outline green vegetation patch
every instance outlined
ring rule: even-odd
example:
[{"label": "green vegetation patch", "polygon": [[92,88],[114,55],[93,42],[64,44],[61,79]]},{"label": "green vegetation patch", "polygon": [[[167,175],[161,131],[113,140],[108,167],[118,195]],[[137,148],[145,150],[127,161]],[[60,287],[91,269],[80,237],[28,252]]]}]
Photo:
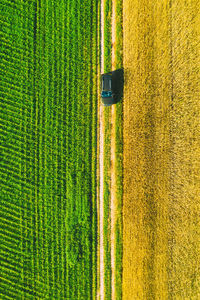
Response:
[{"label": "green vegetation patch", "polygon": [[4,1],[0,3],[1,17],[1,64],[0,84],[1,96],[0,131],[1,135],[0,148],[1,158],[0,162],[1,200],[0,208],[2,216],[0,223],[0,252],[2,264],[1,271],[2,284],[0,292],[5,298],[44,299],[92,299],[96,293],[96,202],[96,159],[97,77],[97,0],[87,1],[37,1],[25,2],[17,0],[13,1]]},{"label": "green vegetation patch", "polygon": [[[104,287],[105,299],[111,299],[111,245],[110,238],[111,230],[110,226],[111,222],[110,203],[110,184],[111,178],[110,174],[111,158],[111,148],[110,150],[111,142],[111,127],[110,120],[111,112],[109,108],[105,107],[104,110],[104,122],[105,126],[104,131],[104,225],[103,223],[104,231],[104,245],[105,259],[104,261],[105,277]],[[104,72],[106,73],[111,71],[111,60],[112,56],[111,47],[112,43],[111,20],[112,4],[112,0],[105,0],[104,7]]]}]

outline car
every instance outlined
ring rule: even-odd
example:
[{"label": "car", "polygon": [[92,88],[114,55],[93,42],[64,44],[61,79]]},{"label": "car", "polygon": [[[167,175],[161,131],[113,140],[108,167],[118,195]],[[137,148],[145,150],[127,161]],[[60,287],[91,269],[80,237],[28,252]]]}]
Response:
[{"label": "car", "polygon": [[101,88],[102,86],[101,95],[101,100],[103,105],[106,106],[110,106],[115,103],[114,100],[114,95],[112,89],[112,72],[108,72],[110,73],[102,74],[101,77]]}]

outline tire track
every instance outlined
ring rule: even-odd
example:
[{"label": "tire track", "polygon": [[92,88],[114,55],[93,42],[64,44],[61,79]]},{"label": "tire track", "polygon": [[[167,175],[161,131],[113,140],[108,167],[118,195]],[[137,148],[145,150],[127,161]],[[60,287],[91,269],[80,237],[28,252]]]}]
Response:
[{"label": "tire track", "polygon": [[[115,172],[116,168],[115,169],[116,160],[115,162],[116,157],[115,153],[116,151],[116,147],[115,143],[116,137],[115,129],[116,119],[116,105],[112,105],[111,110],[111,187],[110,191],[111,195],[111,206],[110,204],[111,210],[111,273],[111,280],[112,296],[112,300],[116,299],[116,280],[115,267],[116,263],[115,259],[116,251],[115,247],[116,245],[115,241],[116,241],[115,227],[116,221],[116,205],[117,207],[116,200],[116,176]],[[116,1],[114,0],[112,2],[112,26],[111,30],[112,34],[112,71],[115,70],[115,55],[116,51],[115,47],[116,39]]]},{"label": "tire track", "polygon": [[[103,153],[104,145],[104,124],[103,111],[103,107],[104,106],[100,105],[99,112],[99,132],[100,136],[99,155],[99,167],[100,175],[99,173],[100,183],[100,192],[99,197],[100,201],[99,210],[99,221],[100,233],[100,237],[99,241],[100,245],[99,252],[100,250],[100,299],[103,300],[104,298],[104,279],[105,275],[104,266],[104,254],[103,233],[103,221],[104,217],[103,198],[103,192],[104,188],[103,184],[104,174],[104,169],[103,165],[104,157]],[[100,70],[102,74],[104,71],[104,0],[102,0],[101,3],[101,38],[101,68]]]}]

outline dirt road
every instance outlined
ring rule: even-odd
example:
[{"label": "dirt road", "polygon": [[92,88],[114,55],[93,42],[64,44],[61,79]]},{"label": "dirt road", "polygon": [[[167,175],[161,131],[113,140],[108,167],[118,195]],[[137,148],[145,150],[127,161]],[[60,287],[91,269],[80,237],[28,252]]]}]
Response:
[{"label": "dirt road", "polygon": [[[100,192],[99,199],[100,197],[99,210],[99,229],[100,237],[99,241],[100,263],[99,267],[100,269],[100,286],[99,295],[96,297],[101,300],[105,299],[104,282],[105,277],[104,262],[104,256],[103,231],[104,210],[103,203],[104,188],[103,184],[104,174],[104,166],[103,168],[104,155],[103,151],[104,147],[104,113],[103,115],[104,107],[100,104],[99,113],[99,135],[100,139],[99,150],[99,168]],[[111,201],[110,205],[111,211],[111,260],[112,282],[112,299],[114,300],[116,296],[115,295],[115,212],[116,208],[115,199],[115,193],[116,195],[115,186],[116,179],[115,172],[115,123],[116,109],[114,104],[111,108],[111,172],[111,187],[110,191],[111,197]],[[112,70],[116,69],[115,68],[115,41],[116,37],[115,26],[115,15],[116,5],[115,0],[113,0],[112,5]],[[104,0],[102,0],[101,3],[101,73],[104,73]]]}]

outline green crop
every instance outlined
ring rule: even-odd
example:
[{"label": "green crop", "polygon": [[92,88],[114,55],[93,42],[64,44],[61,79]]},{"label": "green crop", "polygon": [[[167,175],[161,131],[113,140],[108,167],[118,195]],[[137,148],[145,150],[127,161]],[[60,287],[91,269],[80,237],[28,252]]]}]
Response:
[{"label": "green crop", "polygon": [[0,87],[1,94],[0,131],[1,136],[0,145],[1,158],[0,162],[1,200],[0,209],[2,217],[0,223],[1,286],[0,291],[3,298],[24,299],[92,299],[96,292],[96,224],[97,220],[96,203],[96,161],[97,107],[97,64],[98,60],[97,23],[99,16],[97,12],[97,0],[85,1],[78,0],[64,1],[37,0],[25,2],[18,0],[14,1],[1,1],[1,25],[0,36],[1,40]]}]

